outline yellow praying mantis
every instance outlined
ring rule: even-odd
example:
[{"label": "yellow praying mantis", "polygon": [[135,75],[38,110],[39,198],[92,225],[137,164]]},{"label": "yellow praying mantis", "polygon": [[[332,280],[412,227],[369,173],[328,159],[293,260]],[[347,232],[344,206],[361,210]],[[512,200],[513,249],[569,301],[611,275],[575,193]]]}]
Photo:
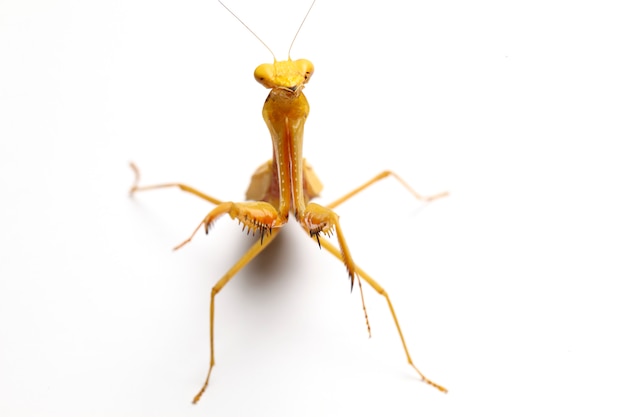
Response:
[{"label": "yellow praying mantis", "polygon": [[[207,388],[215,363],[214,334],[215,298],[231,279],[274,240],[291,214],[309,236],[320,246],[343,263],[346,268],[352,289],[355,278],[358,282],[368,333],[372,336],[362,291],[361,278],[386,300],[402,343],[409,364],[418,374],[422,381],[445,393],[447,389],[427,378],[413,363],[391,301],[385,290],[369,275],[355,264],[339,222],[339,217],[333,209],[375,183],[387,177],[393,177],[417,199],[428,202],[447,195],[446,192],[431,196],[422,196],[412,189],[401,177],[390,171],[384,171],[340,198],[324,206],[309,201],[319,196],[322,185],[311,167],[302,156],[304,125],[309,112],[309,105],[303,93],[304,86],[309,82],[314,70],[313,64],[305,59],[291,60],[290,55],[291,47],[316,1],[311,4],[291,44],[287,61],[278,61],[269,47],[238,17],[219,0],[218,1],[268,49],[274,58],[274,63],[259,65],[254,72],[254,79],[270,91],[261,112],[270,132],[273,145],[273,158],[259,167],[253,175],[244,202],[224,202],[182,183],[168,183],[144,186],[139,186],[140,172],[135,164],[130,163],[135,175],[135,181],[130,191],[131,196],[138,191],[175,187],[201,198],[215,205],[189,237],[173,249],[179,249],[190,241],[202,227],[206,234],[217,219],[226,214],[243,225],[243,229],[259,237],[246,253],[212,287],[210,309],[210,365],[205,381],[193,400],[194,404],[198,402]],[[322,236],[337,236],[338,248]]]}]

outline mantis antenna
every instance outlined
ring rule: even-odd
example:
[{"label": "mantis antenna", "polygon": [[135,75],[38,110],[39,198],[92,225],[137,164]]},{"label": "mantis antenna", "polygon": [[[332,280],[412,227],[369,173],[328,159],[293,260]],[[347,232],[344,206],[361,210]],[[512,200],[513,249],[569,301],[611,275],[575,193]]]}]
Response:
[{"label": "mantis antenna", "polygon": [[[273,57],[276,63],[277,60],[273,52],[265,42],[246,24],[230,9],[220,0],[217,1],[232,15],[251,33],[266,47]],[[290,53],[292,48],[299,33],[302,28],[304,23],[308,17],[308,16],[316,1],[317,0],[313,0],[295,35],[290,45],[288,52],[288,59],[291,60]]]},{"label": "mantis antenna", "polygon": [[217,1],[231,14],[249,31],[266,47],[273,57],[275,62],[277,61],[275,55],[266,43],[252,30],[232,11],[220,0]]},{"label": "mantis antenna", "polygon": [[313,0],[313,1],[299,27],[292,41],[288,51],[288,59],[291,60],[290,54],[291,50],[300,31],[302,29],[303,25],[307,18],[316,1],[317,0]]}]

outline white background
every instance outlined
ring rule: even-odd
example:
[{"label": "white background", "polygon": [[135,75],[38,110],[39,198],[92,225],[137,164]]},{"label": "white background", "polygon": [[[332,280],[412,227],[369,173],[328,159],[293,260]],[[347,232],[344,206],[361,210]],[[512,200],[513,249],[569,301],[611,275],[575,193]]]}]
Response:
[{"label": "white background", "polygon": [[[364,2],[318,1],[296,42],[291,56],[312,59],[317,70],[306,91],[312,108],[305,136],[305,153],[326,185],[321,202],[328,202],[384,169],[393,169],[424,194],[449,190],[452,196],[424,207],[392,180],[385,180],[338,209],[353,255],[390,293],[417,367],[451,390],[446,396],[419,382],[406,362],[384,299],[368,288],[365,294],[374,337],[368,340],[357,291],[351,294],[343,266],[308,240],[293,224],[217,296],[216,365],[208,391],[197,407],[189,403],[205,376],[208,364],[208,312],[211,286],[251,244],[227,218],[176,254],[170,249],[186,237],[212,206],[174,189],[127,196],[133,178],[127,164],[132,159],[141,167],[145,184],[181,180],[221,199],[242,200],[251,172],[271,155],[270,140],[259,111],[267,93],[251,76],[256,65],[273,60],[267,50],[215,1],[70,1],[1,0],[0,5],[0,416],[362,415],[624,415],[626,232],[625,178],[626,33],[621,2],[510,1]],[[227,3],[282,59],[309,4],[305,1],[231,1]]]}]

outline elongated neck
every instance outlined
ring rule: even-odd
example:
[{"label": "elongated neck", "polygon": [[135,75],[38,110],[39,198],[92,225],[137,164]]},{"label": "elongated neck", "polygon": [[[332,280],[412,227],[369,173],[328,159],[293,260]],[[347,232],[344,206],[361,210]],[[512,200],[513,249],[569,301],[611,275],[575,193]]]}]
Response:
[{"label": "elongated neck", "polygon": [[274,152],[274,165],[278,174],[279,196],[279,205],[278,210],[281,215],[287,217],[291,209],[296,214],[303,212],[305,205],[303,186],[302,148],[304,125],[309,112],[309,106],[306,97],[300,92],[293,93],[287,90],[275,88],[270,93],[263,107],[263,116],[272,137]]}]

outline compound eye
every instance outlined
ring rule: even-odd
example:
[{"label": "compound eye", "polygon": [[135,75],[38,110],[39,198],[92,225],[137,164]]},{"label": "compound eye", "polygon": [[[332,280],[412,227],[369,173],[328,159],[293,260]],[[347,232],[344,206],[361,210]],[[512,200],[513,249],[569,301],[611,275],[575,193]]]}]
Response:
[{"label": "compound eye", "polygon": [[273,80],[274,76],[274,66],[270,64],[261,64],[255,69],[254,74],[256,81],[265,87],[269,89],[273,88],[274,86]]},{"label": "compound eye", "polygon": [[307,82],[308,82],[312,75],[313,75],[314,69],[313,63],[305,59],[300,59],[293,62],[298,70],[299,70],[301,74],[303,74],[305,84]]}]

